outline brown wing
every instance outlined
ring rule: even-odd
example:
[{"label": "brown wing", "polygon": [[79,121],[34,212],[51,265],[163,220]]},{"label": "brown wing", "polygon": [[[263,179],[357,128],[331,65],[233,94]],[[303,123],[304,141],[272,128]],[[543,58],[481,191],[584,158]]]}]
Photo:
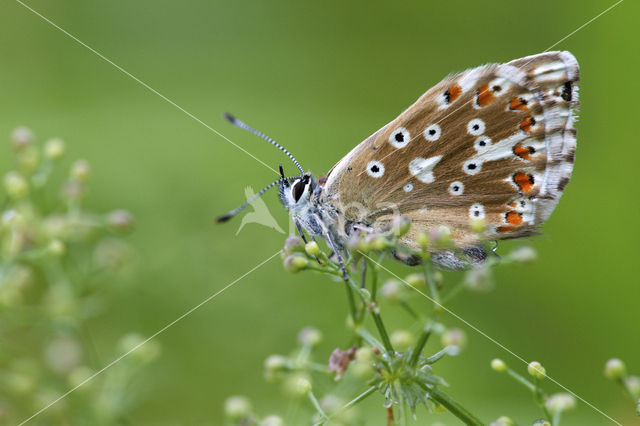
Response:
[{"label": "brown wing", "polygon": [[455,243],[462,247],[473,244],[477,239],[468,227],[472,218],[484,219],[489,226],[488,237],[494,240],[528,236],[550,215],[571,175],[575,150],[575,130],[572,126],[574,109],[578,106],[576,83],[579,79],[578,63],[569,52],[549,52],[515,60],[507,64],[482,66],[447,78],[428,91],[398,117],[359,145],[330,171],[324,190],[325,200],[344,212],[346,218],[381,227],[396,213],[408,216],[414,223],[412,234],[421,230],[429,232],[444,226],[450,230]]}]

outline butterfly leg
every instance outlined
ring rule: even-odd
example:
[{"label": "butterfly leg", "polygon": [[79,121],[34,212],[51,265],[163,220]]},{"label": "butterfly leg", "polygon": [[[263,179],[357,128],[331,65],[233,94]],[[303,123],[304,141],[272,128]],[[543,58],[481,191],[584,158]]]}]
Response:
[{"label": "butterfly leg", "polygon": [[343,274],[343,277],[344,281],[348,281],[349,278],[342,256],[336,246],[333,240],[333,239],[329,233],[326,233],[325,236],[326,240],[336,256],[341,269]]},{"label": "butterfly leg", "polygon": [[335,243],[330,231],[320,217],[316,215],[316,221],[320,227],[323,236],[327,242],[329,246],[335,255],[337,259],[343,274],[343,278],[346,282],[349,279],[347,271],[340,251]]},{"label": "butterfly leg", "polygon": [[[308,240],[306,238],[304,230],[302,226],[299,221],[294,218],[294,222],[298,232],[306,246],[307,242],[308,244]],[[318,264],[322,264],[321,260],[316,256],[314,256]],[[313,235],[311,235],[311,239],[315,242],[316,241]]]}]

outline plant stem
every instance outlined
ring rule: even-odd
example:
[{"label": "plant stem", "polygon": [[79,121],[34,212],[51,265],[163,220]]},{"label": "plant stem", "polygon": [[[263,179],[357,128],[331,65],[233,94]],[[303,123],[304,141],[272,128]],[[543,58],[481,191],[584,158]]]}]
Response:
[{"label": "plant stem", "polygon": [[355,303],[354,295],[349,283],[345,281],[345,287],[347,294],[350,311],[351,316],[354,323],[355,324],[357,320],[357,311]]},{"label": "plant stem", "polygon": [[372,386],[366,391],[359,395],[344,406],[343,409],[346,409],[360,402],[365,399],[376,391],[378,389],[374,386]]},{"label": "plant stem", "polygon": [[324,419],[328,419],[327,415],[321,407],[318,401],[314,395],[312,391],[308,391],[308,396],[311,401],[318,412],[322,417]]},{"label": "plant stem", "polygon": [[384,346],[389,355],[392,356],[394,352],[394,350],[387,333],[383,323],[381,319],[379,309],[375,303],[373,303],[370,309],[375,323],[381,338]]},{"label": "plant stem", "polygon": [[449,410],[454,415],[466,424],[474,426],[482,426],[485,424],[463,407],[456,401],[448,395],[437,388],[429,389],[425,386],[421,384],[425,390],[429,391],[429,397]]},{"label": "plant stem", "polygon": [[424,347],[432,331],[427,327],[423,328],[423,329],[418,341],[413,350],[409,364],[413,368],[417,363]]}]

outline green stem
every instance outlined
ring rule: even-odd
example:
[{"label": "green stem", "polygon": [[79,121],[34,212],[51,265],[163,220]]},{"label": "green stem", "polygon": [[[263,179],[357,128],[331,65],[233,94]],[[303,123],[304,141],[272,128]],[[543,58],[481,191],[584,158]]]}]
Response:
[{"label": "green stem", "polygon": [[344,406],[343,409],[346,409],[360,402],[365,399],[376,391],[378,389],[374,386],[371,387],[371,388],[359,395]]},{"label": "green stem", "polygon": [[415,311],[406,301],[403,300],[399,302],[402,307],[415,319],[417,319],[420,317],[419,316]]},{"label": "green stem", "polygon": [[371,295],[372,301],[376,302],[378,282],[378,269],[377,265],[372,264],[372,262],[368,262],[369,264],[369,268],[371,271],[372,280],[371,289]]},{"label": "green stem", "polygon": [[417,363],[425,345],[431,333],[431,328],[425,327],[422,331],[418,341],[413,350],[409,364],[413,368]]},{"label": "green stem", "polygon": [[510,368],[506,370],[508,374],[517,381],[526,387],[532,392],[535,394],[536,390],[536,386],[532,383],[511,369]]},{"label": "green stem", "polygon": [[424,385],[420,385],[429,392],[429,397],[449,410],[454,415],[467,425],[478,426],[482,426],[485,424],[463,407],[456,401],[448,395],[437,388],[429,389]]},{"label": "green stem", "polygon": [[355,324],[357,320],[357,311],[354,297],[353,292],[348,282],[345,282],[345,287],[347,294],[350,311],[353,323]]},{"label": "green stem", "polygon": [[441,302],[440,301],[440,296],[436,284],[434,275],[432,270],[430,261],[424,260],[423,263],[423,267],[425,278],[426,279],[430,295],[433,300],[434,304],[434,308],[436,311],[440,309]]},{"label": "green stem", "polygon": [[317,399],[314,395],[312,391],[308,391],[308,396],[311,401],[316,409],[323,419],[328,419],[327,415],[321,407]]},{"label": "green stem", "polygon": [[371,310],[372,315],[374,319],[374,321],[379,333],[386,351],[387,351],[390,356],[394,355],[394,350],[390,340],[383,323],[381,319],[379,309],[375,303],[372,303]]}]

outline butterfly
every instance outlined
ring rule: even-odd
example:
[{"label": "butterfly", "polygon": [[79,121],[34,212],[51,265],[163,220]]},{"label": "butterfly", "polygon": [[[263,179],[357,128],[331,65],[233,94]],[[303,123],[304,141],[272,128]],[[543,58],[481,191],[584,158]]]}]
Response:
[{"label": "butterfly", "polygon": [[[579,66],[574,56],[567,51],[542,53],[517,59],[504,64],[488,64],[449,76],[430,89],[396,118],[356,146],[324,176],[318,179],[307,173],[287,150],[272,139],[231,116],[226,116],[232,123],[265,139],[286,153],[300,171],[300,176],[286,177],[280,165],[281,178],[269,185],[246,203],[218,219],[220,223],[231,218],[273,186],[278,185],[281,200],[290,213],[301,236],[322,237],[332,249],[346,274],[343,261],[348,240],[356,233],[376,232],[388,228],[394,217],[401,215],[411,220],[411,229],[399,242],[409,248],[419,248],[416,238],[419,233],[446,232],[454,245],[453,249],[428,248],[437,267],[459,269],[484,262],[489,257],[481,241],[522,238],[534,235],[539,226],[549,218],[571,177],[576,150],[576,131],[573,126],[578,105]],[[483,220],[486,224],[485,236],[480,236],[470,228],[474,220]],[[398,258],[408,264],[417,263],[415,256],[396,254]]]}]

